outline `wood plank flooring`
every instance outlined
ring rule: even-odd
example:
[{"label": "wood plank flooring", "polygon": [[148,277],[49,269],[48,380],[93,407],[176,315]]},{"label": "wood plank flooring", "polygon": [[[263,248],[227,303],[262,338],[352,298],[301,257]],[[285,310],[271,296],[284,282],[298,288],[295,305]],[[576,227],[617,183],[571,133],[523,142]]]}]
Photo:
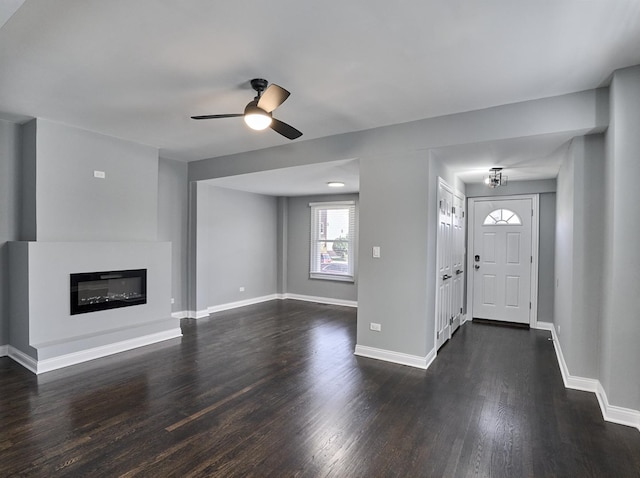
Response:
[{"label": "wood plank flooring", "polygon": [[182,321],[184,337],[37,376],[31,374],[8,358],[0,358],[0,476],[145,477],[184,476],[221,477],[473,477],[640,477],[640,434],[636,429],[604,422],[594,394],[564,389],[548,332],[467,323],[456,333],[427,371],[354,356],[356,321],[356,309],[286,300],[274,301],[216,314],[208,319]]}]

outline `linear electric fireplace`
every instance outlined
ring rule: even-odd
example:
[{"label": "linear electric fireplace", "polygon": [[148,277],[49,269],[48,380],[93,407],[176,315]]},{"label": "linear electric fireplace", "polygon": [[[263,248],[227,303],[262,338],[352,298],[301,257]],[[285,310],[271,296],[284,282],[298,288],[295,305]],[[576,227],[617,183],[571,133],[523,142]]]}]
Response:
[{"label": "linear electric fireplace", "polygon": [[135,270],[109,271],[102,272],[80,273],[70,275],[70,313],[73,315],[97,311],[143,304],[147,303],[146,290],[147,269],[139,269]]}]

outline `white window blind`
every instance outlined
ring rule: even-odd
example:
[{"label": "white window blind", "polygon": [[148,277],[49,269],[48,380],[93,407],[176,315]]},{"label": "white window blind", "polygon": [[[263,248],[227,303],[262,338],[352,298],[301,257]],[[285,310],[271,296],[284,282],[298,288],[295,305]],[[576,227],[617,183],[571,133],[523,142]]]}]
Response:
[{"label": "white window blind", "polygon": [[338,201],[332,202],[310,203],[311,213],[310,256],[310,277],[322,279],[353,281],[355,265],[356,211],[355,201]]}]

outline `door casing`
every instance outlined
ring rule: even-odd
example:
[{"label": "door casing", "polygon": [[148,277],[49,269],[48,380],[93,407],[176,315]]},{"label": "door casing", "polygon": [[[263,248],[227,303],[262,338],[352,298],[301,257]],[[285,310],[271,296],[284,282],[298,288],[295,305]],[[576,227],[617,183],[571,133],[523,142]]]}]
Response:
[{"label": "door casing", "polygon": [[526,199],[531,199],[533,212],[532,221],[532,243],[531,241],[532,253],[531,277],[530,286],[531,308],[529,318],[529,326],[532,328],[537,328],[538,277],[539,213],[539,194],[532,194],[530,195],[494,196],[469,198],[467,208],[467,250],[472,252],[467,253],[467,301],[467,318],[473,318],[473,278],[472,274],[473,268],[473,259],[474,243],[475,203],[482,201],[492,201]]}]

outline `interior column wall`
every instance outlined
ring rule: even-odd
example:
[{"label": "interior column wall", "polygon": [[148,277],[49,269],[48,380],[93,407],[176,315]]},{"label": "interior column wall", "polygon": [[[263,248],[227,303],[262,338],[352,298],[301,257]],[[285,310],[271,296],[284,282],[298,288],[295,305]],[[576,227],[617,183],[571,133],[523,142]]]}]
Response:
[{"label": "interior column wall", "polygon": [[610,89],[610,125],[607,133],[606,182],[605,206],[606,230],[605,242],[607,251],[604,262],[604,286],[601,363],[601,381],[611,404],[640,411],[640,379],[638,373],[640,362],[640,321],[638,317],[640,310],[640,295],[637,288],[640,283],[640,250],[637,246],[640,242],[640,218],[637,202],[634,197],[640,172],[640,135],[637,130],[640,123],[640,66],[615,71]]}]

